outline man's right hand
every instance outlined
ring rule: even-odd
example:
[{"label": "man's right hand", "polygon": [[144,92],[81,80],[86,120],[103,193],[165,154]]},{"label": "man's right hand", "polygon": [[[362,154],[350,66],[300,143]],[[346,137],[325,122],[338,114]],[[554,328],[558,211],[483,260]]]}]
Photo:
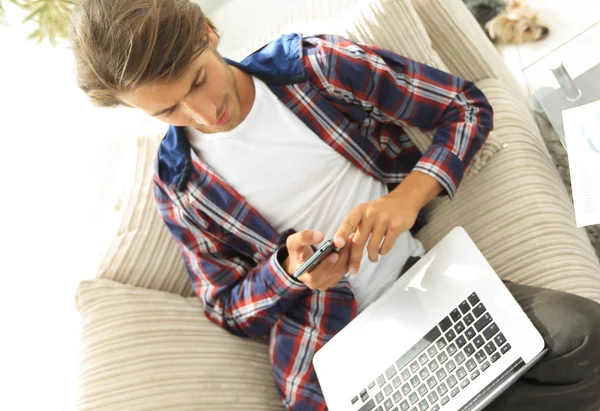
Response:
[{"label": "man's right hand", "polygon": [[[313,270],[304,274],[297,279],[305,284],[312,290],[317,289],[323,291],[337,285],[343,276],[347,273],[349,268],[350,246],[346,245],[341,249],[339,253],[332,253]],[[323,240],[323,234],[317,231],[305,230],[291,235],[287,238],[286,244],[289,254],[283,264],[284,270],[291,276],[306,260],[312,256],[314,252],[311,246],[318,244]]]}]

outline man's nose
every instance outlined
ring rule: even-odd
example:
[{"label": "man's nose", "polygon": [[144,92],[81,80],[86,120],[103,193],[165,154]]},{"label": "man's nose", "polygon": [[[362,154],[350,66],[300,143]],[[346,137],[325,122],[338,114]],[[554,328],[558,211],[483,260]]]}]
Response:
[{"label": "man's nose", "polygon": [[189,117],[198,124],[209,125],[209,126],[215,124],[217,121],[217,109],[215,105],[208,103],[200,104],[196,102],[184,102],[183,106]]}]

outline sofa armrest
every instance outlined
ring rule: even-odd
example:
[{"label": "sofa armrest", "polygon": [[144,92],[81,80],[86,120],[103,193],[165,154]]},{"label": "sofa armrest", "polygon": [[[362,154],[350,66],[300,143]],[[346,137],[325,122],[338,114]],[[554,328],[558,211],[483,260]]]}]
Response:
[{"label": "sofa armrest", "polygon": [[451,73],[475,82],[490,78],[496,78],[502,81],[512,90],[518,90],[525,100],[524,93],[500,55],[479,25],[462,0],[413,0],[414,6],[431,38],[433,48],[443,59]]}]

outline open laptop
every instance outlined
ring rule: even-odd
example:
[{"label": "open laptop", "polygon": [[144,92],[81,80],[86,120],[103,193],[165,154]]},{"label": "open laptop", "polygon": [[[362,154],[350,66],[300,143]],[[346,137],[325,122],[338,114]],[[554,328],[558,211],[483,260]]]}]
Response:
[{"label": "open laptop", "polygon": [[328,408],[332,411],[394,411],[481,410],[513,383],[546,352],[544,340],[463,228],[457,226],[420,260],[396,281],[390,289],[362,312],[315,354],[313,362]]}]

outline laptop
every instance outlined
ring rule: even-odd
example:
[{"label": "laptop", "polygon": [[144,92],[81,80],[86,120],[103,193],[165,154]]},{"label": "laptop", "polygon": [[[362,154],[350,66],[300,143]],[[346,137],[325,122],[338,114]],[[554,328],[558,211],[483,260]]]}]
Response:
[{"label": "laptop", "polygon": [[481,410],[511,385],[547,352],[542,337],[463,228],[457,226],[395,282],[393,286],[338,333],[314,355],[313,364],[329,410],[334,411],[446,411]]}]

